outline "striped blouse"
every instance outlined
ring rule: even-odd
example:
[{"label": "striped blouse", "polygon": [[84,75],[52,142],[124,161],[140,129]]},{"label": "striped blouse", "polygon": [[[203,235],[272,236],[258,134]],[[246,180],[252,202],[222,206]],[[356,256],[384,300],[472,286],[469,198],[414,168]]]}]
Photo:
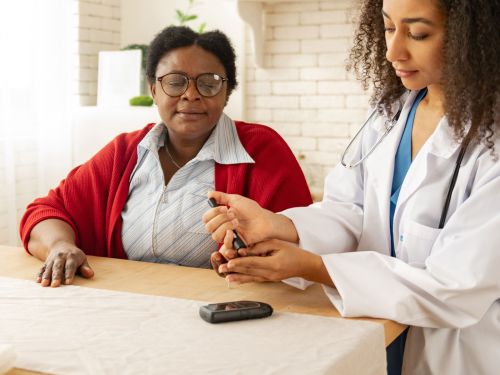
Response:
[{"label": "striped blouse", "polygon": [[209,208],[207,201],[207,192],[214,189],[215,183],[214,173],[215,163],[224,164],[255,163],[241,144],[233,121],[223,113],[213,132],[197,155],[174,174],[169,182],[165,187],[163,174],[159,160],[158,151],[165,143],[167,132],[163,123],[156,124],[138,145],[138,160],[130,179],[129,193],[127,201],[122,212],[123,223],[122,230],[122,238],[124,249],[129,259],[162,263],[170,263],[187,266],[208,268],[210,264],[210,254],[217,249],[217,244],[205,230],[200,216]]}]

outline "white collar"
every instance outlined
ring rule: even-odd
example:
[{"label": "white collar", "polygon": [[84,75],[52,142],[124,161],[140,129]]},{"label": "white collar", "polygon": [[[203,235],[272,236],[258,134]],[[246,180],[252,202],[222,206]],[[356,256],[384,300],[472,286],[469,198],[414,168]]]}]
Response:
[{"label": "white collar", "polygon": [[[214,130],[198,153],[191,161],[213,160],[220,164],[256,163],[247,152],[241,143],[233,120],[223,113],[220,118]],[[165,125],[161,122],[155,125],[146,135],[138,145],[139,155],[147,151],[153,152],[157,153],[159,148],[164,145],[167,133]]]}]

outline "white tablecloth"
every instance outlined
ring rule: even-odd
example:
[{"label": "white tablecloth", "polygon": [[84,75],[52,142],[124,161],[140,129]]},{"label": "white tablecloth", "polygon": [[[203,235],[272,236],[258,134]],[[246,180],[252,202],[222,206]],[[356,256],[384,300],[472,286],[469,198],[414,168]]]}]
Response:
[{"label": "white tablecloth", "polygon": [[12,345],[17,355],[15,367],[44,372],[60,374],[266,374],[385,374],[385,353],[383,328],[380,324],[300,314],[276,312],[269,318],[212,325],[200,319],[197,309],[206,302],[119,292],[72,286],[57,288],[43,288],[36,282],[0,277],[0,344]]},{"label": "white tablecloth", "polygon": [[[10,370],[13,366],[15,361],[15,354],[13,349],[11,345],[0,344],[0,374],[3,374]],[[0,318],[1,320],[1,315]]]}]

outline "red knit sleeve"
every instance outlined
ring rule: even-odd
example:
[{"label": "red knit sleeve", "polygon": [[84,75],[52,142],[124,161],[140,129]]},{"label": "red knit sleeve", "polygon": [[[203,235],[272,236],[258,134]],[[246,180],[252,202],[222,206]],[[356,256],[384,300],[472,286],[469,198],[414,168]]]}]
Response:
[{"label": "red knit sleeve", "polygon": [[47,196],[37,199],[29,204],[20,224],[20,233],[23,244],[26,250],[32,229],[35,225],[44,220],[52,218],[63,220],[71,226],[75,234],[77,245],[89,255],[106,255],[106,229],[110,220],[109,213],[120,182],[123,178],[124,171],[134,155],[138,143],[147,129],[136,132],[120,135],[108,144],[87,162],[73,169],[63,181],[54,189],[50,190]]},{"label": "red knit sleeve", "polygon": [[63,220],[71,226],[75,234],[76,243],[79,244],[79,237],[75,222],[71,218],[71,214],[65,208],[65,201],[66,181],[71,181],[73,177],[72,177],[77,171],[79,167],[77,167],[70,172],[65,180],[62,181],[57,188],[51,189],[46,197],[38,198],[28,205],[20,223],[20,233],[24,248],[28,251],[28,243],[32,229],[41,221],[53,218]]}]

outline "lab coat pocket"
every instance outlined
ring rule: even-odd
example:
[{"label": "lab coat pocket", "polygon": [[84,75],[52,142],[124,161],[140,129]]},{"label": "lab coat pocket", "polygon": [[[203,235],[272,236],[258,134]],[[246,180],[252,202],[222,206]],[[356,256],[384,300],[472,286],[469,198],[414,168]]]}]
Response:
[{"label": "lab coat pocket", "polygon": [[206,230],[203,222],[202,221],[202,216],[210,207],[207,202],[208,201],[207,194],[208,191],[214,189],[207,186],[206,189],[199,187],[194,191],[187,191],[182,198],[182,222],[184,230],[191,233],[195,233],[209,235]]},{"label": "lab coat pocket", "polygon": [[435,241],[442,229],[432,227],[421,224],[414,221],[406,222],[406,228],[400,245],[402,246],[403,254],[403,258],[407,259],[409,265],[421,268],[425,268],[425,261],[430,254]]}]

